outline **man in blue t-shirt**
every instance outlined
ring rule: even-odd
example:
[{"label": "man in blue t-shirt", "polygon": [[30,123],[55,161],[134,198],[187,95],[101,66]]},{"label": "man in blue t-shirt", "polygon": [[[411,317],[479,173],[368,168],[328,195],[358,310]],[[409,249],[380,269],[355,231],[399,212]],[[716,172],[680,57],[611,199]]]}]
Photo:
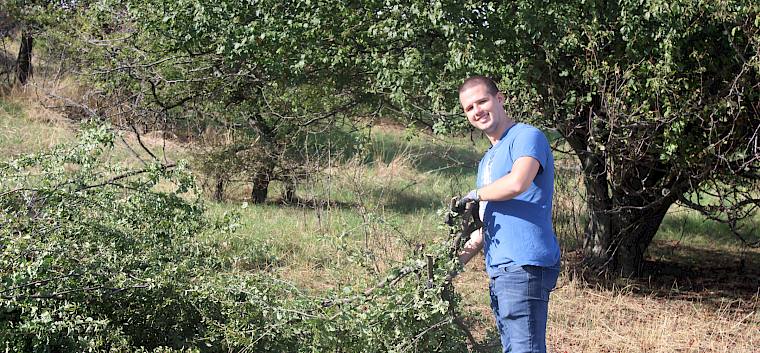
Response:
[{"label": "man in blue t-shirt", "polygon": [[459,258],[464,265],[483,248],[490,282],[491,304],[500,334],[504,352],[546,352],[545,339],[549,294],[555,286],[559,274],[560,252],[552,224],[552,203],[554,176],[554,163],[549,143],[541,131],[532,126],[516,122],[507,116],[504,106],[505,98],[491,79],[481,76],[474,76],[467,79],[459,88],[460,103],[469,122],[487,136],[492,145],[479,163],[477,187],[460,200],[460,204],[472,201],[480,202],[479,207],[483,227],[472,234]]}]

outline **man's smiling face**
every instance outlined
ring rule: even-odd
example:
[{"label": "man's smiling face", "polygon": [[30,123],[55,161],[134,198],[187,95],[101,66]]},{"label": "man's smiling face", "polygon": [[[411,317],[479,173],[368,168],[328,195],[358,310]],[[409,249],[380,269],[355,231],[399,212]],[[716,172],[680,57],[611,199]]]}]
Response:
[{"label": "man's smiling face", "polygon": [[510,123],[506,118],[506,114],[503,106],[505,99],[502,93],[491,94],[488,90],[487,86],[482,84],[477,84],[463,90],[459,95],[461,105],[468,120],[474,127],[482,131],[489,136],[496,135],[500,135],[500,130]]}]

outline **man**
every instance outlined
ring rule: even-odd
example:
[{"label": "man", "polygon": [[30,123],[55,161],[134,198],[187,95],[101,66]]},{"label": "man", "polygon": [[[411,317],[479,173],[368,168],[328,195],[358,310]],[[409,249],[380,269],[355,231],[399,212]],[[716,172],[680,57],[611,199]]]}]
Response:
[{"label": "man", "polygon": [[553,158],[548,141],[541,131],[529,125],[518,123],[507,116],[504,106],[505,98],[490,78],[476,75],[466,80],[459,88],[460,103],[470,124],[485,133],[492,145],[479,163],[477,188],[458,201],[462,205],[473,200],[478,201],[483,228],[473,233],[459,257],[464,265],[479,251],[484,248],[487,272],[490,278],[491,305],[496,319],[504,352],[546,352],[545,340],[549,293],[555,286],[559,274],[560,254],[558,243],[551,224],[554,174]]}]

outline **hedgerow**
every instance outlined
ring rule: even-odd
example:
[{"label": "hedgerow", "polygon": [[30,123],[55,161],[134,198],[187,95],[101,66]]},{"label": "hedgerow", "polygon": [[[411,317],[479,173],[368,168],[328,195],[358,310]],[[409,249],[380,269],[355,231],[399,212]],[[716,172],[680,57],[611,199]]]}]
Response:
[{"label": "hedgerow", "polygon": [[160,352],[392,352],[415,351],[459,352],[467,350],[465,335],[457,324],[458,300],[450,285],[450,274],[456,267],[451,239],[429,246],[427,258],[411,258],[370,289],[312,295],[266,272],[234,272],[219,247],[202,234],[231,231],[224,221],[207,215],[191,174],[184,162],[169,164],[151,161],[136,169],[112,163],[108,157],[115,135],[105,126],[83,129],[78,143],[59,146],[45,152],[17,157],[0,164],[0,351],[51,352],[153,351]]}]

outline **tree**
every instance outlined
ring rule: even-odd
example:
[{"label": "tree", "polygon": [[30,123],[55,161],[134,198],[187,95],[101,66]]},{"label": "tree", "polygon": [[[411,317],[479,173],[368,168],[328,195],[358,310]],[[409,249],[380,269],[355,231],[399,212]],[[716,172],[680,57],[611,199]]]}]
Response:
[{"label": "tree", "polygon": [[[131,2],[136,42],[156,45],[142,51],[143,60],[122,67],[141,82],[165,115],[180,106],[198,110],[200,100],[216,111],[236,106],[253,137],[268,145],[310,120],[279,113],[265,98],[309,84],[322,88],[319,94],[346,98],[311,116],[322,122],[334,116],[324,112],[357,108],[401,111],[407,119],[424,122],[439,133],[467,126],[456,104],[456,86],[470,73],[493,75],[512,99],[509,109],[518,117],[556,131],[565,139],[582,166],[589,212],[585,249],[589,262],[616,273],[631,274],[640,272],[646,250],[671,204],[678,202],[730,223],[737,234],[742,232],[740,220],[752,214],[758,205],[758,70],[760,66],[757,5],[749,1],[698,3],[683,1],[592,1],[544,2],[527,1],[462,3],[457,1],[377,1],[359,2],[319,1],[290,4],[264,1],[249,3],[227,1],[211,6],[195,1],[166,2],[152,0]],[[267,163],[256,171],[270,172]]]},{"label": "tree", "polygon": [[[670,206],[678,202],[733,224],[734,232],[740,232],[738,220],[752,215],[757,206],[760,153],[758,146],[760,95],[758,88],[760,73],[758,5],[743,1],[707,3],[652,1],[591,2],[551,3],[518,2],[498,5],[482,20],[490,24],[477,31],[485,41],[506,39],[505,45],[491,48],[493,61],[503,69],[493,73],[524,86],[505,85],[508,89],[531,98],[532,107],[538,108],[541,116],[536,118],[541,125],[556,129],[565,138],[582,165],[590,215],[586,231],[585,251],[590,262],[624,275],[640,273],[645,252]],[[708,206],[707,194],[716,196],[720,205]],[[519,68],[515,75],[509,75],[508,68]]]},{"label": "tree", "polygon": [[16,31],[20,32],[19,37],[19,47],[14,68],[15,75],[14,80],[23,86],[33,74],[33,59],[35,36],[45,32],[52,32],[58,27],[65,27],[80,10],[89,6],[89,1],[69,1],[65,0],[59,1],[40,0],[36,1],[12,0],[4,0],[2,13],[0,13],[0,27],[4,27],[0,31],[11,33]]},{"label": "tree", "polygon": [[264,268],[271,259],[271,250],[266,245],[247,242],[245,271],[236,265],[239,254],[229,252],[229,235],[234,234],[240,216],[226,213],[220,219],[206,213],[184,160],[167,164],[154,160],[137,170],[118,162],[113,156],[115,135],[104,123],[97,128],[84,126],[77,142],[0,162],[0,303],[0,350],[17,352],[227,352],[248,350],[258,352],[398,352],[411,351],[464,352],[467,348],[458,317],[458,298],[450,290],[452,272],[460,266],[455,257],[465,242],[455,224],[468,222],[470,213],[450,216],[452,237],[431,246],[388,271],[375,286],[368,288],[344,288],[314,295],[266,271],[255,271],[247,266]]},{"label": "tree", "polygon": [[[514,98],[509,108],[516,116],[560,133],[582,165],[589,213],[584,249],[590,264],[623,276],[640,273],[647,248],[670,206],[677,202],[729,223],[738,235],[745,231],[740,220],[752,216],[758,207],[760,154],[758,147],[760,96],[760,45],[758,5],[750,1],[704,2],[656,1],[482,2],[475,4],[441,3],[446,15],[414,31],[418,33],[440,33],[450,41],[450,47],[464,48],[462,52],[451,55],[445,65],[420,69],[426,74],[446,79],[461,72],[491,75],[501,81],[501,88]],[[424,52],[435,50],[422,42],[415,49]]]},{"label": "tree", "polygon": [[17,80],[21,85],[25,85],[29,77],[32,76],[32,60],[33,38],[32,34],[28,31],[24,30],[21,35],[20,46],[16,63],[16,76]]},{"label": "tree", "polygon": [[195,127],[197,138],[207,131],[227,131],[231,139],[211,152],[230,164],[209,172],[217,179],[215,194],[221,198],[225,178],[240,175],[251,183],[251,201],[257,203],[265,201],[270,181],[286,179],[289,190],[285,196],[294,197],[292,183],[306,175],[303,151],[306,144],[324,142],[319,136],[327,133],[342,135],[348,122],[344,113],[350,110],[356,112],[368,100],[355,64],[347,62],[322,62],[318,66],[306,65],[308,51],[318,59],[335,56],[331,48],[312,46],[307,38],[316,38],[326,31],[337,31],[338,25],[325,22],[319,32],[302,25],[329,15],[328,9],[296,3],[264,2],[245,4],[226,2],[215,4],[193,1],[166,2],[160,1],[133,1],[123,6],[118,4],[94,10],[104,24],[94,27],[101,38],[119,38],[112,46],[92,48],[92,58],[106,58],[96,71],[102,74],[100,84],[108,95],[132,105],[128,124]]},{"label": "tree", "polygon": [[34,39],[33,32],[37,23],[36,19],[39,15],[40,8],[33,4],[20,3],[13,1],[6,4],[8,13],[3,13],[1,17],[10,31],[20,28],[20,36],[19,49],[13,70],[15,73],[15,79],[22,87],[32,75],[33,70],[32,63],[33,43]]}]

